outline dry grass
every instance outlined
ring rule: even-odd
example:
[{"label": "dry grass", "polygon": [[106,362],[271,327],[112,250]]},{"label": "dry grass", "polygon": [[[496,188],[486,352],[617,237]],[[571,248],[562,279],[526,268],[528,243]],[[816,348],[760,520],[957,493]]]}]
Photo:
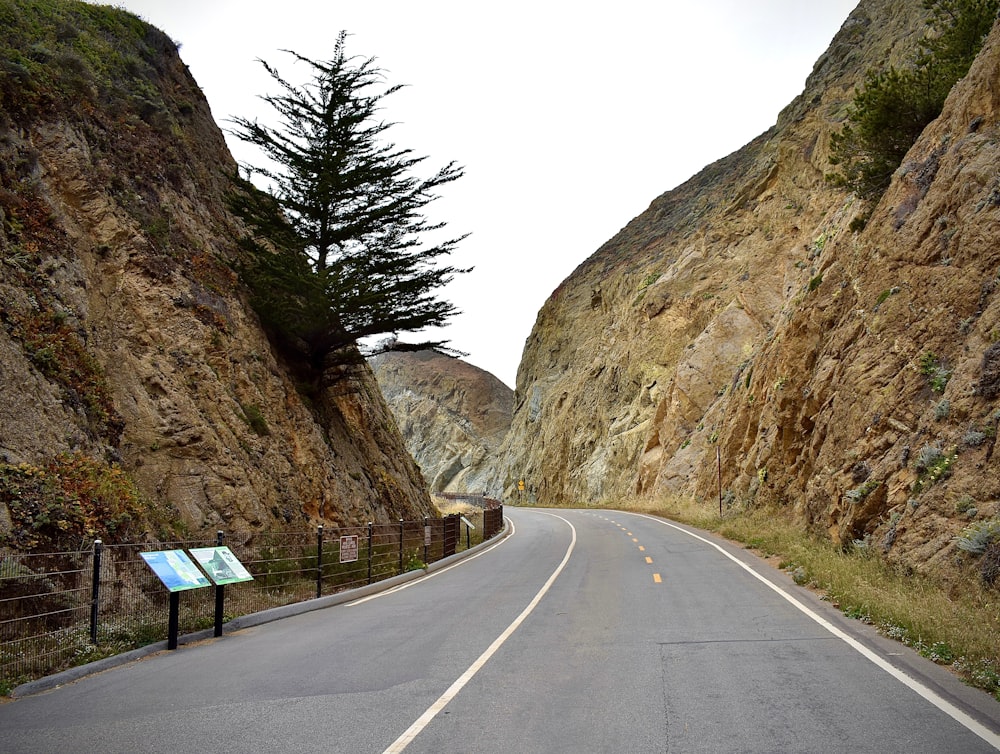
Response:
[{"label": "dry grass", "polygon": [[948,579],[919,573],[886,561],[879,554],[865,551],[845,552],[827,539],[811,536],[795,523],[787,510],[765,507],[720,515],[716,508],[689,500],[649,501],[627,501],[612,507],[659,515],[717,533],[765,556],[777,556],[781,567],[791,572],[797,582],[818,589],[846,614],[872,624],[884,634],[915,648],[924,656],[958,671],[968,682],[987,691],[1000,700],[1000,591],[983,586],[974,568]]},{"label": "dry grass", "polygon": [[432,502],[441,517],[454,514],[465,515],[482,511],[483,510],[473,504],[462,501],[446,499],[432,495]]}]

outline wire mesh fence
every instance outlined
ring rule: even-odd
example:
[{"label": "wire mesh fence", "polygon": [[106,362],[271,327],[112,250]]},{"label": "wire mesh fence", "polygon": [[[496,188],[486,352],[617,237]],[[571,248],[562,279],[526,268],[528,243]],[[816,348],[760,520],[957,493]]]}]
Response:
[{"label": "wire mesh fence", "polygon": [[[0,694],[22,682],[167,638],[170,593],[140,554],[155,551],[187,550],[224,545],[230,549],[254,579],[224,586],[223,620],[363,586],[424,566],[496,536],[502,528],[502,509],[499,505],[470,513],[423,520],[299,532],[219,533],[211,539],[133,544],[105,544],[98,542],[77,552],[29,554],[0,549]],[[190,589],[179,594],[177,616],[180,633],[213,627],[216,621],[216,589]]]}]

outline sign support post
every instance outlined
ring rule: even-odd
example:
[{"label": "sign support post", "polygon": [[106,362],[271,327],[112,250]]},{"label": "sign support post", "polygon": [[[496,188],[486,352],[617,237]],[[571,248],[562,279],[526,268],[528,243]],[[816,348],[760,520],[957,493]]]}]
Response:
[{"label": "sign support post", "polygon": [[460,520],[466,524],[467,544],[467,549],[471,549],[471,535],[470,530],[476,527],[463,515]]},{"label": "sign support post", "polygon": [[219,637],[223,634],[225,584],[254,580],[252,576],[243,565],[227,547],[222,545],[224,533],[218,530],[216,539],[217,545],[213,547],[191,549],[190,554],[204,570],[215,585],[215,617],[214,636]]},{"label": "sign support post", "polygon": [[[214,637],[221,637],[223,632],[224,602],[225,585],[216,583],[215,593]],[[222,530],[218,530],[216,540],[217,546],[221,547],[223,543],[224,534]]]},{"label": "sign support post", "polygon": [[102,540],[98,539],[94,541],[93,556],[92,583],[90,614],[90,633],[91,643],[96,645],[98,637],[98,616],[100,589],[100,581],[101,559],[103,547]]},{"label": "sign support post", "polygon": [[179,591],[171,591],[169,597],[168,633],[167,646],[167,650],[175,650],[178,645],[179,619]]},{"label": "sign support post", "polygon": [[141,552],[140,556],[170,592],[168,623],[168,650],[177,649],[179,624],[179,591],[208,587],[211,582],[206,578],[183,550]]}]

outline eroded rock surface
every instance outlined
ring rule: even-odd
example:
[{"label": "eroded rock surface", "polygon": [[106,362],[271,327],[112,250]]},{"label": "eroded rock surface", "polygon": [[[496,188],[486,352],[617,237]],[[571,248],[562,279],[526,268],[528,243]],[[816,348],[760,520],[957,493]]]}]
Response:
[{"label": "eroded rock surface", "polygon": [[[992,451],[998,422],[996,341],[1000,338],[1000,151],[1000,30],[992,35],[969,75],[955,86],[942,115],[914,146],[863,231],[850,228],[862,209],[852,197],[827,182],[830,135],[840,129],[855,89],[871,65],[907,60],[925,26],[921,2],[865,0],[851,15],[815,67],[801,95],[783,111],[772,129],[659,198],[570,275],[542,307],[518,372],[512,429],[502,449],[496,485],[510,498],[521,476],[539,502],[595,504],[624,497],[694,496],[714,506],[721,491],[728,505],[782,504],[808,525],[842,542],[865,539],[919,568],[948,560],[954,538],[972,518],[998,515],[1000,472]],[[937,449],[939,475],[934,479],[925,462]],[[718,488],[716,449],[722,458],[722,490]]]},{"label": "eroded rock surface", "polygon": [[[24,52],[44,62],[17,79],[25,88],[12,90],[9,74],[0,101],[0,310],[0,462],[41,466],[64,454],[82,454],[125,469],[148,500],[171,508],[189,530],[304,528],[312,523],[343,524],[420,517],[432,510],[424,482],[409,454],[366,364],[331,370],[307,387],[272,348],[231,268],[243,230],[227,211],[226,195],[235,166],[199,88],[167,36],[119,10],[54,2],[50,17],[32,18],[25,28],[54,27],[51,35]],[[107,60],[107,80],[101,79],[80,40],[104,39],[110,27],[119,33],[115,48],[129,61],[119,81],[114,59]]]}]

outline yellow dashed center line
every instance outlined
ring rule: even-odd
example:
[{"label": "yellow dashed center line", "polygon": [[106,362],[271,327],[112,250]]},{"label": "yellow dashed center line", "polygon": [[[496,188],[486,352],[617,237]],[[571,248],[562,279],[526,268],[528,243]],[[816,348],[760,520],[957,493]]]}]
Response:
[{"label": "yellow dashed center line", "polygon": [[[631,536],[633,542],[638,544],[638,538],[634,537],[632,532],[627,530],[627,528],[619,524],[613,520],[610,520],[610,522],[626,533],[630,538]],[[654,583],[662,583],[662,576],[658,573],[654,573],[653,576]],[[648,564],[653,564],[653,559],[649,556],[645,556],[645,562]],[[638,545],[638,550],[641,552],[645,552],[645,547],[642,545]]]}]

